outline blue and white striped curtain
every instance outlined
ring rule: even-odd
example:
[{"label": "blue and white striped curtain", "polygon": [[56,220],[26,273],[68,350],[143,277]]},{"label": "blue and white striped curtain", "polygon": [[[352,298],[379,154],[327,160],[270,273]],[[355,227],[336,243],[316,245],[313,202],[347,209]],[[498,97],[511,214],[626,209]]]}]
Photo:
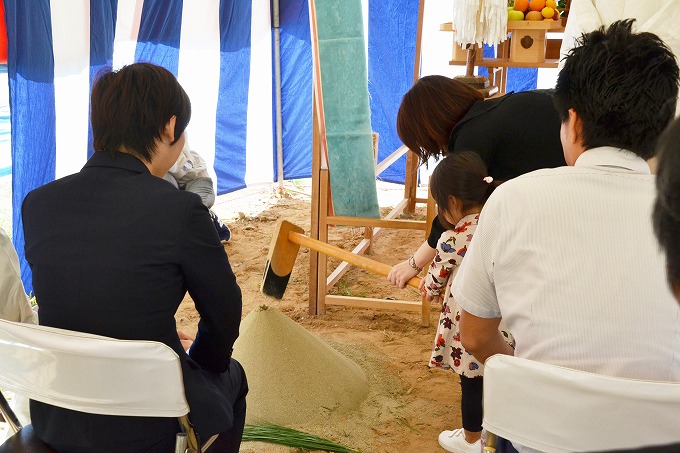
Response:
[{"label": "blue and white striped curtain", "polygon": [[[163,66],[175,74],[192,101],[192,118],[187,131],[190,145],[211,165],[218,195],[254,184],[277,180],[276,165],[273,53],[270,1],[259,0],[4,0],[8,38],[8,64],[12,137],[13,205],[13,240],[21,261],[22,278],[28,292],[32,288],[29,269],[23,254],[24,243],[20,206],[27,192],[53,180],[79,171],[93,151],[89,114],[89,94],[93,80],[100,69],[146,60]],[[395,131],[396,112],[402,96],[412,83],[418,0],[365,0],[365,25],[369,35],[368,58],[373,130],[380,134],[380,160],[401,145]],[[283,168],[284,179],[311,177],[312,93],[308,0],[280,0],[280,12]],[[403,183],[404,164],[399,162],[381,174],[381,179]],[[50,228],[50,219],[45,219],[45,228]]]}]

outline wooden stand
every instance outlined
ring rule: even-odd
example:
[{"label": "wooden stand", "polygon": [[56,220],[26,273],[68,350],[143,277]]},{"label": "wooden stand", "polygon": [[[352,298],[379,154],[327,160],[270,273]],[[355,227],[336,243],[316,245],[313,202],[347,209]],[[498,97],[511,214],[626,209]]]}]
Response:
[{"label": "wooden stand", "polygon": [[[418,158],[403,145],[376,166],[376,176],[407,152],[404,199],[389,213],[382,219],[332,216],[332,204],[326,142],[320,67],[319,62],[315,4],[314,0],[309,0],[311,38],[312,44],[314,89],[313,96],[312,185],[311,229],[310,237],[328,243],[328,226],[333,225],[365,226],[365,237],[351,252],[358,254],[367,253],[370,249],[372,241],[376,240],[384,228],[411,229],[424,231],[426,239],[434,214],[434,203],[429,204],[427,199],[416,199],[418,175]],[[327,257],[323,254],[310,250],[309,295],[309,314],[320,315],[325,314],[325,307],[329,304],[369,308],[412,311],[421,312],[421,325],[429,326],[430,303],[423,298],[419,301],[379,299],[331,295],[327,294],[329,288],[336,284],[349,268],[348,262],[343,262],[328,275],[328,266]],[[425,0],[420,0],[414,74],[414,83],[419,77],[423,10]],[[395,219],[400,213],[414,211],[416,203],[428,203],[428,219],[424,221]],[[414,250],[419,245],[414,243]]]},{"label": "wooden stand", "polygon": [[[486,58],[478,54],[474,65],[488,67],[490,85],[497,88],[498,95],[506,93],[507,81],[507,67],[514,67],[557,68],[559,61],[559,53],[561,45],[561,38],[551,38],[550,33],[564,32],[564,25],[562,21],[508,21],[508,39],[497,44],[497,58]],[[464,58],[461,52],[465,52],[455,40],[455,33],[453,39],[453,58],[448,64],[469,66],[468,58]],[[440,25],[440,31],[453,31],[451,22]]]},{"label": "wooden stand", "polygon": [[507,29],[510,34],[510,44],[509,61],[516,63],[538,64],[542,64],[550,60],[546,58],[547,40],[546,35],[548,31],[563,31],[561,21],[554,21],[509,21]]}]

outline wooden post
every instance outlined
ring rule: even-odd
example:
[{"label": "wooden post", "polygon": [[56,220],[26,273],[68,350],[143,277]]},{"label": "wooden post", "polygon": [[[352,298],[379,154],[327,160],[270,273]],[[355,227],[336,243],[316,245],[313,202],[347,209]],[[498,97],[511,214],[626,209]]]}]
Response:
[{"label": "wooden post", "polygon": [[[309,0],[308,4],[309,10],[313,73],[313,114],[312,137],[312,200],[310,236],[315,239],[327,241],[327,226],[325,220],[327,209],[326,203],[329,199],[328,179],[327,175],[328,165],[325,124],[321,78],[321,72],[319,62],[318,36],[315,4],[314,0]],[[309,314],[319,314],[319,295],[322,291],[325,298],[326,286],[325,276],[327,260],[325,256],[317,252],[310,251],[309,294]],[[326,179],[322,178],[322,170],[326,170]]]},{"label": "wooden post", "polygon": [[[318,123],[317,103],[313,101],[312,151],[311,219],[310,222],[310,237],[317,239],[319,238],[319,216],[320,194],[320,141]],[[318,314],[318,294],[317,290],[319,281],[317,271],[319,264],[320,253],[310,250],[309,253],[310,266],[309,271],[309,299],[308,303],[309,307],[309,313],[313,315]],[[314,90],[313,100],[317,93]]]},{"label": "wooden post", "polygon": [[474,77],[475,63],[476,62],[477,46],[474,44],[470,44],[467,49],[466,60],[466,77]]},{"label": "wooden post", "polygon": [[[418,182],[418,175],[419,159],[415,153],[409,151],[407,154],[405,174],[405,179],[404,198],[408,200],[406,205],[404,211],[408,213],[413,213],[415,209],[416,199],[416,194]],[[420,77],[423,20],[425,4],[425,0],[420,0],[419,3],[417,33],[416,38],[414,66],[413,80],[414,84]]]}]

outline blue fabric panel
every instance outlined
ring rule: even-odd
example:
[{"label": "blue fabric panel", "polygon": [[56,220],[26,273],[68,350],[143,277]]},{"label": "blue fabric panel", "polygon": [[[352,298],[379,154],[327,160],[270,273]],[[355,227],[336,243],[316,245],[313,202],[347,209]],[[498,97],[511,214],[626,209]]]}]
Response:
[{"label": "blue fabric panel", "polygon": [[[312,128],[312,62],[308,5],[307,0],[280,2],[281,79],[282,111],[282,136],[284,159],[284,179],[311,178],[311,162],[312,150],[311,146]],[[273,164],[276,168],[276,158]]]},{"label": "blue fabric panel", "polygon": [[144,0],[135,55],[135,62],[150,62],[164,67],[177,76],[178,72],[178,64],[183,0]]},{"label": "blue fabric panel", "polygon": [[[508,71],[506,89],[507,93],[514,91],[516,92],[525,91],[536,89],[537,86],[538,68],[527,68],[509,67]],[[484,58],[494,58],[496,55],[494,46],[485,45],[483,51]],[[479,66],[478,69],[478,74],[483,76],[488,77],[488,71],[486,67]]]},{"label": "blue fabric panel", "polygon": [[[414,65],[419,0],[384,0],[369,2],[369,38],[368,55],[369,59],[368,80],[371,108],[371,123],[373,131],[379,133],[379,150],[378,163],[402,145],[396,131],[396,119],[399,106],[404,93],[412,86]],[[381,180],[398,183],[404,183],[406,158],[404,155],[377,177]]]},{"label": "blue fabric panel", "polygon": [[[118,0],[101,0],[98,2],[91,2],[90,7],[90,87],[92,87],[94,81],[99,71],[112,65],[114,37],[115,33],[117,9]],[[94,153],[91,123],[88,121],[88,159]]]},{"label": "blue fabric panel", "polygon": [[366,53],[364,41],[361,2],[357,0],[316,0],[319,51],[330,178],[334,212],[338,215],[361,217],[380,217],[377,199],[367,83]]},{"label": "blue fabric panel", "polygon": [[251,2],[239,0],[220,0],[220,76],[218,100],[217,104],[215,169],[217,176],[217,194],[223,194],[246,187],[245,181],[246,163],[246,125],[250,71],[250,52],[251,33],[250,28],[252,12]]},{"label": "blue fabric panel", "polygon": [[516,92],[532,90],[537,88],[537,84],[538,68],[526,68],[510,67],[508,70],[507,92],[515,91]]},{"label": "blue fabric panel", "polygon": [[[8,38],[8,70],[10,89],[10,100],[12,139],[12,169],[13,242],[19,256],[22,277],[27,293],[32,291],[31,273],[24,254],[24,237],[21,216],[21,205],[26,194],[35,188],[53,180],[55,176],[56,161],[55,106],[51,17],[49,0],[35,0],[28,2],[21,0],[5,0],[5,10]],[[46,228],[50,223],[46,218]]]}]

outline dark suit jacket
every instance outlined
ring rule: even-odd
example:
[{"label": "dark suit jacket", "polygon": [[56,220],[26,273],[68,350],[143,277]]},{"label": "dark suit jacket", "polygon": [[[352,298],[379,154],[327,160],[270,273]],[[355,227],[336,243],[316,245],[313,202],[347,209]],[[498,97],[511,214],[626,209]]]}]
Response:
[{"label": "dark suit jacket", "polygon": [[[162,179],[152,175],[141,161],[128,154],[96,152],[79,173],[52,182],[29,193],[22,206],[26,257],[32,269],[34,290],[40,309],[40,324],[124,339],[159,340],[174,349],[181,358],[186,392],[193,422],[204,437],[231,428],[232,407],[219,385],[219,375],[228,369],[231,348],[238,335],[242,307],[240,290],[206,208],[196,194],[178,190]],[[74,412],[31,401],[31,414],[35,431],[43,440],[71,451],[150,451],[153,444],[178,432],[175,419],[100,416]],[[189,355],[184,352],[177,335],[174,314],[188,290],[201,317],[196,338]]]}]

